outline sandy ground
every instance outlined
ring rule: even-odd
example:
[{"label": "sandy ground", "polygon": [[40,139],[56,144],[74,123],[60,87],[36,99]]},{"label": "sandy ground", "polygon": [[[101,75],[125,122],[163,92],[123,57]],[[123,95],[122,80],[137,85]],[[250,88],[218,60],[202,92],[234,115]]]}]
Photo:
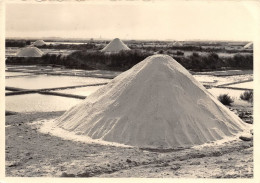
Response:
[{"label": "sandy ground", "polygon": [[[64,112],[40,112],[36,113],[22,113],[14,115],[6,116],[6,177],[40,177],[44,176],[53,177],[147,177],[191,178],[193,177],[202,178],[253,178],[253,141],[243,141],[238,138],[232,141],[216,146],[196,148],[168,150],[152,150],[124,147],[119,147],[96,144],[92,144],[61,139],[61,138],[38,132],[39,125],[31,125],[36,121],[56,118]],[[252,119],[252,107],[241,107],[232,107],[232,111],[236,111],[240,114],[245,112],[247,119]]]}]

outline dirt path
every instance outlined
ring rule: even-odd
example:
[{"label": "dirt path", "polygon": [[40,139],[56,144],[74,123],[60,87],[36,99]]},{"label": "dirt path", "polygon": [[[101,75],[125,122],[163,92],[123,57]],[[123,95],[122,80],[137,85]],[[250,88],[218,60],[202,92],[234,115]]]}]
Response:
[{"label": "dirt path", "polygon": [[244,177],[248,178],[253,176],[253,141],[245,142],[238,139],[234,141],[226,143],[220,146],[212,146],[211,148],[176,150],[162,152],[158,151],[149,151],[136,148],[130,148],[99,145],[100,144],[90,144],[66,140],[46,134],[39,133],[36,126],[32,126],[31,123],[36,120],[54,118],[61,115],[64,112],[49,112],[47,113],[33,113],[12,115],[6,117],[6,176],[30,177],[51,176],[57,177],[61,176],[78,177],[208,177],[222,178],[239,177]]}]

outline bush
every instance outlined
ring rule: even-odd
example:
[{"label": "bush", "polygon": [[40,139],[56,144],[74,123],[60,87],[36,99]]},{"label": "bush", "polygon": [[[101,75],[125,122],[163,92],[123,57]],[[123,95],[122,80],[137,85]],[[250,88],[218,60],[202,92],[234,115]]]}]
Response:
[{"label": "bush", "polygon": [[194,57],[199,57],[200,56],[197,52],[193,52],[192,55]]},{"label": "bush", "polygon": [[232,57],[225,58],[225,66],[228,67],[240,68],[249,69],[253,69],[253,55],[249,54],[251,55],[249,55],[236,54]]},{"label": "bush", "polygon": [[24,47],[29,44],[27,43],[31,44],[30,43],[26,41],[24,40],[7,40],[9,39],[5,40],[5,46],[8,47]]},{"label": "bush", "polygon": [[213,52],[211,52],[208,56],[209,58],[214,60],[218,60],[219,58],[218,54],[217,54]]},{"label": "bush", "polygon": [[246,91],[240,95],[240,99],[247,101],[252,103],[253,101],[253,91]]},{"label": "bush", "polygon": [[165,52],[162,50],[161,50],[157,53],[162,54]]},{"label": "bush", "polygon": [[180,51],[176,51],[178,52],[175,54],[180,55],[184,55],[184,52]]},{"label": "bush", "polygon": [[223,95],[219,95],[218,98],[218,99],[221,103],[225,105],[229,105],[230,106],[232,102],[233,104],[234,100],[227,94],[221,94]]}]

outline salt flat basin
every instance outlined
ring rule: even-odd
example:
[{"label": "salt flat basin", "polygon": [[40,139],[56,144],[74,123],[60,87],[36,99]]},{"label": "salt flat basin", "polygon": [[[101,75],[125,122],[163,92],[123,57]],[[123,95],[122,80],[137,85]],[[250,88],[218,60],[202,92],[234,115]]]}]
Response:
[{"label": "salt flat basin", "polygon": [[61,90],[57,90],[57,92],[62,93],[71,94],[84,96],[88,96],[103,86],[90,86],[88,87],[82,87],[70,89]]},{"label": "salt flat basin", "polygon": [[[77,50],[64,49],[60,50],[61,49],[42,49],[40,50],[44,52],[44,54],[58,54],[67,55]],[[8,57],[11,56],[15,56],[16,54],[21,48],[16,47],[10,48],[11,47],[6,47],[5,55]]]},{"label": "salt flat basin", "polygon": [[222,76],[229,76],[233,75],[231,76],[238,75],[253,75],[253,70],[224,70],[222,71],[214,71],[200,72],[196,72],[196,75],[207,75]]},{"label": "salt flat basin", "polygon": [[19,76],[30,75],[33,73],[29,73],[15,72],[5,72],[5,76]]},{"label": "salt flat basin", "polygon": [[249,81],[251,82],[247,82],[236,84],[226,86],[228,87],[240,88],[253,89],[253,81]]},{"label": "salt flat basin", "polygon": [[6,102],[6,110],[10,111],[19,112],[42,112],[59,111],[63,111],[67,110],[81,101],[83,101],[79,99],[71,98],[56,96],[47,95],[35,94],[23,94],[25,95],[20,95],[8,96],[5,98]]},{"label": "salt flat basin", "polygon": [[106,79],[87,77],[65,76],[42,75],[30,75],[32,76],[27,76],[16,78],[10,78],[6,79],[6,86],[13,87],[28,89],[32,89],[51,88],[64,87],[69,86],[73,86],[89,84],[105,83],[110,81],[110,79]]},{"label": "salt flat basin", "polygon": [[35,65],[7,65],[6,64],[7,68],[11,69],[20,68],[36,68],[39,66]]},{"label": "salt flat basin", "polygon": [[[225,76],[221,76],[207,75],[202,74],[196,75],[198,74],[192,76],[197,79],[197,80],[203,84],[208,84],[213,86],[225,84],[236,82],[243,81],[251,79],[253,79],[253,75],[249,74],[241,75]],[[229,86],[231,86],[230,84]]]},{"label": "salt flat basin", "polygon": [[204,84],[209,84],[216,85],[220,83],[220,82],[224,83],[222,82],[228,82],[228,80],[227,79],[223,77],[219,77],[211,75],[193,75],[194,78],[200,82]]},{"label": "salt flat basin", "polygon": [[[66,97],[56,96],[37,94],[23,94],[25,95],[20,95],[8,96],[5,98],[6,102],[6,110],[18,112],[39,112],[60,111],[67,110],[82,101],[81,99],[70,98]],[[216,88],[212,88],[207,90],[214,96],[217,97],[221,94],[227,94],[233,98],[235,104],[242,104],[249,105],[249,103],[244,101],[240,100],[240,95],[245,91],[239,90],[230,89]],[[61,90],[57,90],[57,92],[71,94],[86,96],[88,96],[92,93],[96,91],[98,89],[102,87],[103,86],[95,86],[91,87],[86,87],[71,89]],[[5,90],[7,91],[5,92],[11,92],[9,91]]]}]

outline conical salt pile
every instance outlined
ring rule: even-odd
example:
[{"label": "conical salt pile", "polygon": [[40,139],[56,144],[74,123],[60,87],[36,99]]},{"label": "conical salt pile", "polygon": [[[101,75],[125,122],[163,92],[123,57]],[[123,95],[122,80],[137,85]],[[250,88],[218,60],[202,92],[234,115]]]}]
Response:
[{"label": "conical salt pile", "polygon": [[171,45],[176,46],[183,46],[181,43],[176,41],[177,42],[175,42]]},{"label": "conical salt pile", "polygon": [[130,50],[130,48],[128,48],[128,46],[123,43],[120,39],[116,38],[115,39],[111,41],[108,45],[101,50],[103,52],[114,52],[112,53],[120,52],[122,50]]},{"label": "conical salt pile", "polygon": [[245,48],[249,48],[252,49],[253,47],[253,42],[251,42],[247,44],[243,47]]},{"label": "conical salt pile", "polygon": [[69,110],[56,121],[57,125],[65,129],[97,139],[142,147],[165,147],[169,148],[190,146],[220,139],[233,135],[241,131],[247,127],[236,115],[231,112],[217,100],[197,81],[193,77],[189,72],[172,58],[166,55],[155,55],[147,58],[129,70],[119,75],[108,84],[97,91],[90,96],[81,103]]},{"label": "conical salt pile", "polygon": [[24,47],[26,48],[22,48],[21,51],[20,49],[16,55],[18,57],[41,57],[43,54],[43,52],[39,49],[35,47]]},{"label": "conical salt pile", "polygon": [[34,42],[33,45],[34,46],[42,46],[46,44],[43,40],[38,40]]}]

